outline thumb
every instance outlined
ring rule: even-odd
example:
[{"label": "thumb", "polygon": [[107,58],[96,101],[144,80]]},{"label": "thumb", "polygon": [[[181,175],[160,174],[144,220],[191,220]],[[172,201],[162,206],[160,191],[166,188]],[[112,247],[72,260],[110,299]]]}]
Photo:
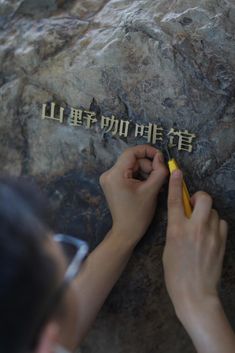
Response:
[{"label": "thumb", "polygon": [[152,193],[157,195],[159,191],[163,185],[165,180],[169,173],[168,169],[165,164],[164,162],[163,155],[158,151],[155,155],[152,164],[152,170],[147,180],[143,183],[143,187],[145,190],[150,189]]},{"label": "thumb", "polygon": [[171,174],[169,183],[168,200],[168,224],[172,224],[177,223],[185,217],[184,211],[183,200],[183,176],[181,170],[176,170]]}]

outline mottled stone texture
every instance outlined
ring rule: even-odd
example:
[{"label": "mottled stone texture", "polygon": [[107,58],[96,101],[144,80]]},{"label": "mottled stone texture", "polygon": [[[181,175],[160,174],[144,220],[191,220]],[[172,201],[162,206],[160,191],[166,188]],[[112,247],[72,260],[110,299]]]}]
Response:
[{"label": "mottled stone texture", "polygon": [[[55,228],[88,240],[92,248],[102,240],[111,223],[110,215],[98,182],[99,175],[113,164],[120,153],[128,146],[145,142],[132,136],[125,139],[104,135],[98,126],[90,130],[40,119],[42,103],[54,100],[65,107],[70,106],[88,108],[95,97],[103,115],[114,114],[121,118],[142,122],[158,122],[166,129],[175,126],[181,129],[185,128],[197,134],[193,153],[172,151],[185,172],[191,193],[201,189],[207,191],[214,197],[216,207],[224,218],[229,221],[230,229],[221,288],[221,296],[232,324],[235,328],[235,169],[235,40],[235,6],[233,0],[85,0],[79,1],[39,0],[1,0],[0,5],[0,63],[1,67],[0,82],[1,109],[0,132],[0,157],[2,172],[18,175],[29,175],[38,181],[49,196],[53,207]],[[164,244],[167,217],[166,208],[167,186],[160,196],[157,214],[146,236],[138,246],[125,272],[113,290],[98,318],[91,333],[80,350],[84,353],[181,353],[193,353],[194,348],[175,316],[164,285],[161,258]]]}]

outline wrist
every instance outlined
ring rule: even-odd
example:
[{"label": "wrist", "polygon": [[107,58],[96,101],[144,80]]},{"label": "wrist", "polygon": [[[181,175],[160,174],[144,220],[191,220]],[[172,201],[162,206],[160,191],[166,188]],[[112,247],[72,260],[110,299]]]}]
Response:
[{"label": "wrist", "polygon": [[186,298],[175,308],[176,314],[178,318],[184,326],[190,329],[191,325],[193,326],[198,323],[206,317],[204,316],[210,317],[211,313],[214,313],[223,310],[221,302],[217,294],[207,295],[199,297],[192,297]]},{"label": "wrist", "polygon": [[113,226],[110,230],[108,234],[108,237],[112,242],[117,249],[120,249],[120,251],[128,252],[132,252],[134,249],[138,241],[135,240],[128,231],[124,230],[121,229]]},{"label": "wrist", "polygon": [[179,311],[177,315],[193,342],[195,347],[198,352],[210,353],[212,352],[219,353],[223,352],[230,353],[234,352],[235,346],[235,336],[232,328],[225,314],[221,303],[217,295],[203,298],[205,299],[199,302],[197,300],[191,301],[188,307],[184,308],[190,312],[183,311]]}]

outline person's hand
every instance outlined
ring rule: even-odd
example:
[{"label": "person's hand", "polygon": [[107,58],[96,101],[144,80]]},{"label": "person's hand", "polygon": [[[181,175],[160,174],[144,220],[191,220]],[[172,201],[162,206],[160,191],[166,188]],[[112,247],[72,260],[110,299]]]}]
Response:
[{"label": "person's hand", "polygon": [[[146,145],[140,145],[134,147],[128,148],[119,158],[114,166],[110,169],[102,174],[100,178],[100,182],[110,209],[113,221],[113,228],[120,236],[124,236],[126,242],[130,241],[135,245],[145,233],[153,217],[156,207],[158,193],[162,186],[168,174],[168,170],[164,162],[162,153],[153,147]],[[140,180],[135,177],[138,172],[146,177],[144,180]]]},{"label": "person's hand", "polygon": [[182,194],[182,171],[177,171],[171,176],[169,185],[168,206],[168,222],[166,243],[163,255],[163,262],[165,278],[167,289],[177,314],[180,319],[185,320],[187,315],[190,315],[191,308],[195,313],[201,305],[207,305],[208,302],[218,299],[217,287],[221,274],[227,234],[227,223],[219,218],[217,211],[212,208],[212,199],[206,192],[198,192],[190,199],[194,208],[191,218],[187,219],[184,213]]}]

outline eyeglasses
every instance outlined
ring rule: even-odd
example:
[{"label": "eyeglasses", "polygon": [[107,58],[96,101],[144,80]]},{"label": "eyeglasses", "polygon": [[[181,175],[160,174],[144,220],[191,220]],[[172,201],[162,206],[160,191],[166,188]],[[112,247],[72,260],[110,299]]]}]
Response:
[{"label": "eyeglasses", "polygon": [[57,234],[53,236],[53,238],[57,243],[59,243],[63,251],[67,261],[68,267],[66,271],[64,276],[64,280],[65,282],[69,282],[74,279],[79,272],[82,263],[86,257],[88,252],[88,246],[86,242],[70,236],[62,234]]},{"label": "eyeglasses", "polygon": [[61,247],[66,259],[67,263],[67,268],[64,275],[64,278],[61,284],[57,289],[52,297],[50,297],[47,304],[44,312],[43,312],[36,330],[33,330],[35,333],[32,345],[33,346],[35,345],[36,339],[35,339],[46,321],[52,314],[56,309],[70,283],[78,274],[81,268],[81,266],[87,255],[89,250],[88,244],[86,242],[71,236],[62,234],[55,234],[53,237],[54,241],[58,243]]}]

